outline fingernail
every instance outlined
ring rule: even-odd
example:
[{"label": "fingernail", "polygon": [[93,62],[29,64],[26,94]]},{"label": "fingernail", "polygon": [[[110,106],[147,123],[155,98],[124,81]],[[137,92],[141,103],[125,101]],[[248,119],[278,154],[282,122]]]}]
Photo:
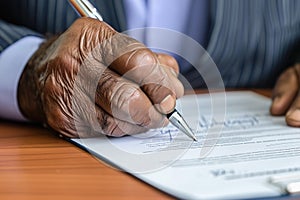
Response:
[{"label": "fingernail", "polygon": [[159,105],[160,105],[161,112],[166,114],[170,112],[174,109],[175,105],[175,100],[173,96],[171,95],[169,95],[163,99]]},{"label": "fingernail", "polygon": [[288,119],[289,118],[291,120],[296,121],[300,121],[300,110],[298,109],[294,109],[296,110],[289,110],[286,115]]}]

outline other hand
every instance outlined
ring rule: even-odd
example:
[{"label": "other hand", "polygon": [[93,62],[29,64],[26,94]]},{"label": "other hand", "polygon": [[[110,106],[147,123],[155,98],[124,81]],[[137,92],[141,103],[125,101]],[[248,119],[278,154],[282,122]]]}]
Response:
[{"label": "other hand", "polygon": [[285,115],[287,124],[293,126],[300,127],[300,64],[297,64],[287,69],[284,73],[282,73],[277,82],[273,91],[272,104],[270,110],[272,115]]},{"label": "other hand", "polygon": [[179,72],[178,65],[174,58],[164,54],[155,54],[137,41],[125,35],[118,33],[105,23],[89,18],[81,18],[74,22],[69,29],[57,38],[49,40],[41,46],[28,63],[19,81],[18,96],[20,108],[24,115],[34,121],[48,124],[51,128],[68,137],[89,137],[101,134],[113,136],[121,136],[143,132],[150,128],[157,128],[165,125],[169,122],[165,115],[174,109],[176,99],[183,95],[183,86],[177,78]]}]

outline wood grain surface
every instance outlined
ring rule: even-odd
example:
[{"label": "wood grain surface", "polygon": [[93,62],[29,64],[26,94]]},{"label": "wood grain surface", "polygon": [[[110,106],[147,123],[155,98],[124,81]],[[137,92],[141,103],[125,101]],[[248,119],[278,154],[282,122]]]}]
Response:
[{"label": "wood grain surface", "polygon": [[132,199],[170,199],[171,197],[136,179],[130,175],[119,171],[103,163],[84,151],[64,140],[56,136],[50,131],[43,128],[32,125],[21,124],[5,122],[0,122],[0,200],[9,199],[13,200],[18,199],[27,199],[31,200],[38,199]]}]

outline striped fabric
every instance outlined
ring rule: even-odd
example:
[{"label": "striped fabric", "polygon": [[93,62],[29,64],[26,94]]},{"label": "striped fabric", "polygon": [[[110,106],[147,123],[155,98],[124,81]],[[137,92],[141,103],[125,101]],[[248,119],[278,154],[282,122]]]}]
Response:
[{"label": "striped fabric", "polygon": [[[71,6],[69,4],[67,0],[10,0],[8,1],[0,1],[0,19],[3,19],[0,22],[0,52],[10,44],[27,35],[37,34],[33,32],[45,34],[61,33],[72,24],[72,23],[78,16]],[[126,26],[123,5],[120,0],[112,0],[108,1],[104,0],[91,0],[98,7],[105,20],[111,24],[117,31],[125,30]],[[17,27],[3,22],[5,21],[10,23],[23,26],[28,28]]]},{"label": "striped fabric", "polygon": [[11,44],[15,42],[17,40],[25,36],[32,35],[40,36],[41,35],[27,28],[9,24],[1,20],[0,21],[0,52],[1,52],[7,47]]},{"label": "striped fabric", "polygon": [[[225,77],[227,86],[239,86],[243,87],[250,86],[257,86],[257,82],[263,86],[270,86],[274,80],[286,65],[286,61],[292,48],[300,41],[300,1],[274,0],[251,0],[247,1],[230,1],[225,4],[224,2],[217,5],[216,12],[215,30],[222,29],[222,31],[214,31],[212,40],[219,41],[211,44],[209,50],[220,68],[221,74]],[[230,8],[231,12],[226,11],[227,15],[221,14]],[[222,27],[225,23],[226,21],[227,27]],[[226,59],[223,55],[226,50]],[[253,85],[246,84],[253,83]]]},{"label": "striped fabric", "polygon": [[[295,60],[291,57],[292,53],[296,51],[300,41],[300,1],[294,0],[213,0],[211,4],[212,27],[209,45],[207,49],[220,71],[226,87],[272,87],[278,75]],[[195,70],[191,70],[186,76],[192,85],[192,86],[197,87],[203,86],[203,82],[199,80],[199,76],[195,76]]]},{"label": "striped fabric", "polygon": [[[277,77],[293,60],[292,56],[300,42],[300,0],[211,0],[211,20],[210,37],[207,49],[213,59],[217,65],[224,81],[226,87],[272,87]],[[8,1],[0,1],[0,18],[8,22],[28,27],[33,30],[43,34],[48,33],[58,33],[64,31],[73,21],[77,16],[65,0],[10,0]],[[109,22],[113,27],[120,31],[126,29],[126,21],[124,13],[123,5],[121,0],[93,0],[104,17],[105,21]],[[7,46],[25,35],[33,34],[33,32],[27,29],[13,26],[0,21],[0,52]],[[184,75],[194,87],[203,87],[205,84],[201,80],[201,76],[192,69]],[[198,19],[191,19],[196,23]]]}]

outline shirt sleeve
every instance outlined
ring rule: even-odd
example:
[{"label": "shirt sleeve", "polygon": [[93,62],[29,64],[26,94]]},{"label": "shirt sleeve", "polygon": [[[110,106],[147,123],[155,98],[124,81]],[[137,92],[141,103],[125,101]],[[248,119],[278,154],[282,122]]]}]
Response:
[{"label": "shirt sleeve", "polygon": [[18,104],[17,93],[18,87],[18,83],[23,70],[27,62],[37,49],[44,39],[40,37],[34,36],[26,36],[10,45],[6,49],[1,52],[0,57],[0,118],[19,121],[26,121],[25,117],[21,113]]}]

